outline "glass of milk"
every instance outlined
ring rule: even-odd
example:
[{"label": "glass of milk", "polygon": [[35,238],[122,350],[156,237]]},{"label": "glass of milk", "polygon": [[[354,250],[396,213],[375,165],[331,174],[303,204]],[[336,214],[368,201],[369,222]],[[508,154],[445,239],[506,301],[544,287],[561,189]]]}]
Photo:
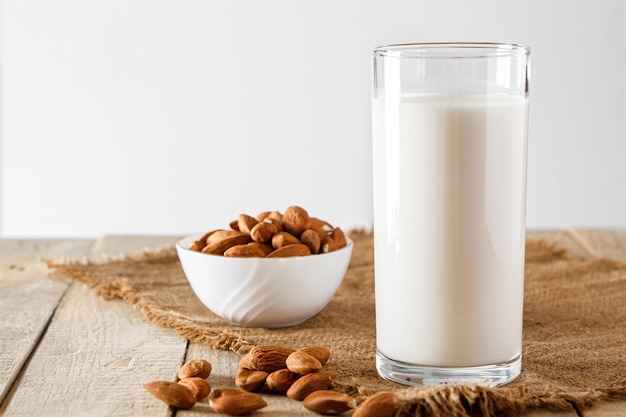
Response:
[{"label": "glass of milk", "polygon": [[427,43],[384,46],[373,51],[373,97],[372,101],[373,133],[374,217],[377,354],[376,364],[379,374],[386,379],[409,385],[427,385],[475,383],[497,386],[513,380],[521,371],[523,294],[525,236],[526,164],[530,50],[523,45],[486,43]]}]

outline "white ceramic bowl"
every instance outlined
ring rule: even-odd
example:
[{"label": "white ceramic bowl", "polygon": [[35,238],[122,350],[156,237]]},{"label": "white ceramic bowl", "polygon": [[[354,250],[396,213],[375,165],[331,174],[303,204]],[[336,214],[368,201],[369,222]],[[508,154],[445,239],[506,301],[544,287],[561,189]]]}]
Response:
[{"label": "white ceramic bowl", "polygon": [[194,292],[201,302],[214,313],[236,326],[276,328],[295,325],[303,322],[323,309],[332,298],[343,279],[352,254],[353,243],[350,239],[344,248],[330,253],[298,257],[278,258],[236,258],[206,254],[188,249],[191,243],[201,235],[193,235],[177,242],[176,249],[184,272]]}]

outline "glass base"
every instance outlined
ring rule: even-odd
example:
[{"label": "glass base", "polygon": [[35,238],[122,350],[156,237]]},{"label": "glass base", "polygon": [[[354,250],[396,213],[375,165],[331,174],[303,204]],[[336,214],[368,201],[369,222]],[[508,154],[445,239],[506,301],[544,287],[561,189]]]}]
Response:
[{"label": "glass base", "polygon": [[468,367],[437,367],[416,365],[392,360],[377,351],[376,356],[376,365],[379,375],[388,380],[402,384],[414,386],[427,386],[461,384],[479,384],[493,387],[505,384],[513,380],[520,374],[522,361],[521,354],[508,362],[491,365]]}]

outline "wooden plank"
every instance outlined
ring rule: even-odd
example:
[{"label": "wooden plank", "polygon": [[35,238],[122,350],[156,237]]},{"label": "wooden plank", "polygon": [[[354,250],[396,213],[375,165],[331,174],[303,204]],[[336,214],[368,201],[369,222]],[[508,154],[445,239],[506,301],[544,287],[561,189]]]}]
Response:
[{"label": "wooden plank", "polygon": [[[606,257],[619,260],[626,260],[626,230],[590,230],[578,229],[572,231],[572,234],[595,255],[601,257]],[[584,412],[586,417],[605,417],[626,416],[626,401],[618,401],[614,402],[600,402]]]},{"label": "wooden plank", "polygon": [[0,404],[3,403],[28,358],[40,339],[62,296],[68,287],[68,283],[47,278],[45,267],[38,257],[56,258],[63,257],[85,257],[91,244],[91,240],[16,240],[2,239],[0,243],[0,306]]},{"label": "wooden plank", "polygon": [[[152,397],[141,387],[143,383],[159,379],[174,380],[177,371],[184,358],[187,342],[174,331],[149,323],[141,312],[135,310],[123,301],[103,301],[83,284],[75,283],[70,286],[58,307],[44,338],[40,343],[20,379],[17,387],[0,413],[5,416],[22,415],[39,415],[43,409],[48,416],[86,415],[95,416],[171,416],[172,410]],[[163,239],[130,238],[105,238],[98,241],[90,255],[94,259],[100,259],[106,254],[137,253],[147,246],[162,243]]]},{"label": "wooden plank", "polygon": [[576,237],[581,243],[587,247],[590,252],[599,257],[606,257],[619,260],[626,260],[626,229],[618,230],[600,230],[578,229],[571,231],[572,235]]}]

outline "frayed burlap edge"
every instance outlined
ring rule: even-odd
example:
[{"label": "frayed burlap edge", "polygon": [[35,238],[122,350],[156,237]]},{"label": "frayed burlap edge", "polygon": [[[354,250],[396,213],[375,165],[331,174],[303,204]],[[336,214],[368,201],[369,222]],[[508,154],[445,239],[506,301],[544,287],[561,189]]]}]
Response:
[{"label": "frayed burlap edge", "polygon": [[436,387],[410,388],[402,390],[396,393],[401,399],[401,405],[396,417],[422,416],[439,417],[475,417],[510,416],[519,414],[529,409],[538,408],[546,408],[556,410],[569,410],[574,409],[579,415],[584,416],[584,409],[599,401],[608,401],[626,398],[626,377],[607,387],[599,388],[584,392],[567,392],[548,386],[543,389],[532,389],[521,386],[510,388],[503,387],[497,388],[475,385],[452,385]]},{"label": "frayed burlap edge", "polygon": [[[541,389],[519,386],[511,388],[505,387],[494,388],[478,385],[453,385],[429,387],[400,388],[394,391],[400,399],[400,407],[395,417],[473,417],[514,416],[530,409],[544,408],[558,410],[575,410],[579,416],[584,416],[584,410],[599,401],[623,400],[626,396],[626,378],[622,378],[611,385],[581,392],[569,392],[550,386]],[[161,326],[174,329],[181,335],[193,343],[197,343],[213,349],[228,350],[241,354],[248,352],[255,344],[234,332],[216,332],[208,330],[198,323],[183,316],[162,309],[148,297],[140,293],[127,280],[119,279],[110,283],[96,282],[71,266],[81,263],[87,265],[94,263],[87,260],[81,262],[73,260],[57,262],[52,260],[42,259],[48,268],[48,276],[70,278],[85,284],[103,298],[109,300],[119,298],[141,310],[150,321]],[[546,253],[540,258],[532,259],[536,262],[545,262],[568,257],[567,251],[554,243],[543,240],[526,242],[533,247],[546,249]],[[353,379],[349,381],[336,381],[333,388],[354,396],[359,403],[372,394],[360,384],[358,380]],[[167,256],[177,256],[174,248],[168,248],[155,251],[146,251],[137,257],[126,257],[122,259],[136,258],[136,259]],[[351,235],[365,233],[361,231],[352,231]]]},{"label": "frayed burlap edge", "polygon": [[[165,311],[149,297],[137,291],[131,283],[123,279],[119,279],[110,283],[96,282],[72,266],[79,264],[85,266],[95,264],[87,259],[81,262],[73,260],[62,262],[46,259],[41,260],[48,266],[48,277],[69,278],[85,284],[106,300],[121,299],[134,306],[144,313],[149,320],[163,327],[174,329],[183,337],[194,343],[202,344],[212,349],[227,350],[242,354],[250,350],[254,345],[239,334],[231,332],[216,332],[208,330],[194,321],[187,318],[170,310]],[[177,256],[174,248],[166,248],[154,252],[144,251],[142,255],[135,257],[120,258],[122,260],[126,259],[155,258],[165,255]]]}]

